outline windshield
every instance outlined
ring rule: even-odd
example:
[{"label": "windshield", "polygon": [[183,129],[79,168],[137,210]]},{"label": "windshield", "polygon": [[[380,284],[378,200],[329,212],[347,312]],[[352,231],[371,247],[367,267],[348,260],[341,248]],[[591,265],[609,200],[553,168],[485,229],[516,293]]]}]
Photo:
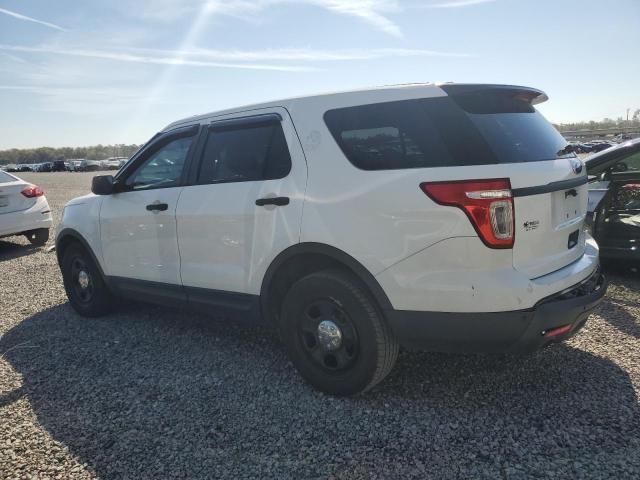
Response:
[{"label": "windshield", "polygon": [[498,158],[499,163],[511,163],[550,160],[560,157],[576,155],[565,150],[568,144],[562,135],[531,104],[526,95],[516,92],[482,91],[452,96],[453,100],[466,112],[473,123],[487,141]]},{"label": "windshield", "polygon": [[528,162],[554,159],[559,157],[570,156],[575,156],[575,153],[565,151],[567,143],[560,133],[536,110],[530,113],[469,114],[469,117],[487,141],[498,158],[500,163],[507,163]]}]

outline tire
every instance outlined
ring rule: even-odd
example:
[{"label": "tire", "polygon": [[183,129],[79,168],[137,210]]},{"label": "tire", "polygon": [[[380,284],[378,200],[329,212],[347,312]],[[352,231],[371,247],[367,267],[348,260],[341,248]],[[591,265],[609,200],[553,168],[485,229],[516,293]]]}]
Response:
[{"label": "tire", "polygon": [[44,246],[47,242],[49,238],[49,229],[45,228],[41,228],[43,229],[38,229],[27,232],[23,235],[29,240],[32,245],[39,246]]},{"label": "tire", "polygon": [[285,347],[292,362],[304,379],[317,389],[328,394],[339,396],[353,395],[367,391],[383,380],[391,370],[397,358],[399,346],[375,302],[368,291],[354,276],[339,270],[327,270],[310,274],[297,281],[289,290],[283,301],[280,325]]},{"label": "tire", "polygon": [[62,273],[65,290],[70,303],[77,313],[86,317],[97,317],[105,315],[113,309],[114,300],[113,296],[106,285],[100,271],[90,255],[80,244],[74,243],[65,250],[61,264]]}]

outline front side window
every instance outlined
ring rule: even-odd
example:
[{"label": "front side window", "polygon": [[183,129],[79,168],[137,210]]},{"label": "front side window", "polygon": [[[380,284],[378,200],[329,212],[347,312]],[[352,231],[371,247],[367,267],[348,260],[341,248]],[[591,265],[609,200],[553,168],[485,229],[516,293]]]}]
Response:
[{"label": "front side window", "polygon": [[159,149],[143,162],[127,179],[125,183],[128,188],[132,190],[173,187],[178,185],[182,174],[188,153],[193,141],[193,137],[179,138],[171,141]]},{"label": "front side window", "polygon": [[278,179],[287,176],[291,168],[291,160],[285,137],[280,122],[269,122],[258,124],[218,128],[212,127],[209,131],[203,155],[199,176],[199,183],[233,182],[244,181]]}]

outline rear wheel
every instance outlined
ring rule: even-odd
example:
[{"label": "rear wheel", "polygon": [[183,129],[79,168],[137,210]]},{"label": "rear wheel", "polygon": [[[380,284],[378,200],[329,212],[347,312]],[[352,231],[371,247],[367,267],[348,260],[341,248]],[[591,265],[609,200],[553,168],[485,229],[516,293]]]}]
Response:
[{"label": "rear wheel", "polygon": [[104,282],[101,274],[92,258],[80,244],[73,244],[66,249],[63,256],[61,267],[65,289],[70,303],[75,310],[81,315],[89,317],[97,317],[109,313],[113,307],[113,296]]},{"label": "rear wheel", "polygon": [[332,395],[352,395],[366,391],[384,379],[395,363],[399,349],[397,341],[388,327],[368,291],[350,274],[337,270],[328,270],[311,274],[297,281],[284,298],[281,317],[283,337],[290,358],[303,377],[317,389]]},{"label": "rear wheel", "polygon": [[46,244],[49,238],[49,229],[43,228],[42,229],[38,229],[27,232],[23,235],[29,240],[31,244],[38,246],[42,246]]}]

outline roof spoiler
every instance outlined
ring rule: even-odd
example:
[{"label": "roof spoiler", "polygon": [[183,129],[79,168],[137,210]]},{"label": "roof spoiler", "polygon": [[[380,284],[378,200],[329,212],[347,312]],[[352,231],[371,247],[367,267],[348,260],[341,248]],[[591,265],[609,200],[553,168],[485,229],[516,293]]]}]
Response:
[{"label": "roof spoiler", "polygon": [[549,98],[543,91],[528,87],[509,85],[475,84],[442,84],[438,86],[450,96],[459,96],[487,92],[500,93],[509,96],[517,97],[528,102],[532,105],[536,105],[545,102]]}]

